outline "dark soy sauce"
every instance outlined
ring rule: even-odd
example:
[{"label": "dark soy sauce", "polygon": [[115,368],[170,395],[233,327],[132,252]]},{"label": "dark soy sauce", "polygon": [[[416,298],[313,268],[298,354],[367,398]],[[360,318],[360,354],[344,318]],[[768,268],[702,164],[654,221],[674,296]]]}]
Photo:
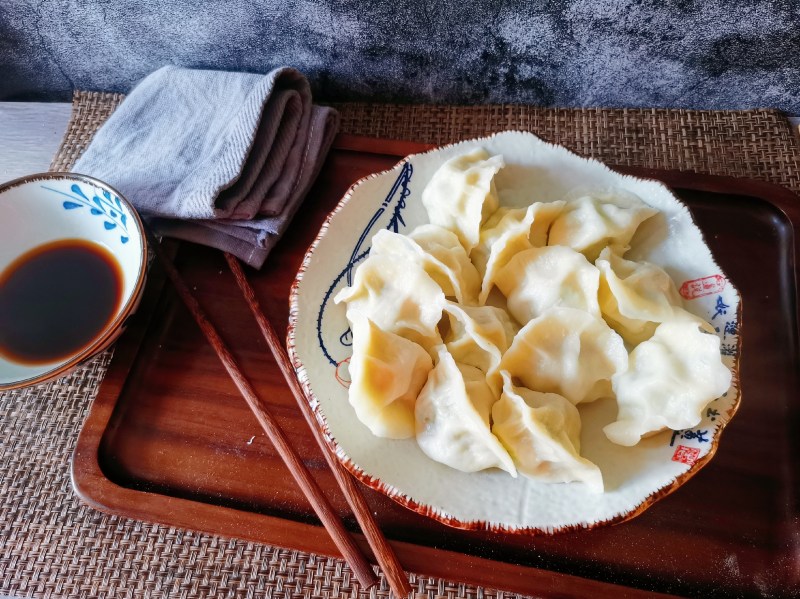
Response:
[{"label": "dark soy sauce", "polygon": [[68,239],[50,243],[34,248],[17,259],[0,274],[0,355],[9,360],[26,364],[38,364],[59,361],[82,350],[90,344],[114,317],[121,301],[123,276],[119,264],[109,251],[98,244],[76,239]]}]

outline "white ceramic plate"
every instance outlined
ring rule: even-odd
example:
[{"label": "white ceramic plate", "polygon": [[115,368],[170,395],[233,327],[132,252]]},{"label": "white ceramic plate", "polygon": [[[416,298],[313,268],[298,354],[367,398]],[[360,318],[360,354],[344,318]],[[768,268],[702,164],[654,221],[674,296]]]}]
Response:
[{"label": "white ceramic plate", "polygon": [[[307,253],[292,290],[288,345],[291,357],[329,441],[342,463],[364,482],[415,511],[460,528],[549,533],[622,521],[636,515],[689,479],[714,455],[722,430],[736,411],[740,399],[738,376],[740,297],[714,260],[686,207],[661,183],[618,174],[597,161],[585,159],[525,132],[505,132],[491,137],[468,141],[408,157],[391,170],[367,177],[354,185],[331,214]],[[672,276],[685,300],[685,308],[714,324],[722,341],[723,362],[734,372],[732,388],[709,406],[701,423],[691,430],[667,431],[645,439],[634,447],[618,447],[607,440],[601,429],[617,417],[614,400],[602,400],[582,406],[581,454],[601,467],[606,491],[596,495],[580,483],[546,484],[496,471],[466,474],[432,461],[421,452],[414,439],[391,440],[375,437],[357,419],[347,399],[347,362],[352,352],[344,305],[333,304],[333,296],[351,282],[354,270],[367,255],[372,236],[383,227],[405,233],[428,219],[420,200],[421,192],[435,171],[448,159],[478,146],[505,157],[506,166],[495,179],[502,204],[518,206],[535,201],[555,201],[576,187],[599,188],[620,187],[634,193],[662,213],[642,224],[626,257],[658,264]]]}]

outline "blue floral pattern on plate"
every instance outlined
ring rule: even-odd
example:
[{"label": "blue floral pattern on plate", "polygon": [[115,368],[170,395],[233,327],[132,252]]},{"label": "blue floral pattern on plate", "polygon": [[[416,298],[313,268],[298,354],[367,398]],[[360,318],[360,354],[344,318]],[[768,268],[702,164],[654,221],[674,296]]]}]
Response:
[{"label": "blue floral pattern on plate", "polygon": [[129,237],[127,229],[127,217],[119,197],[104,189],[98,194],[96,190],[91,193],[91,199],[81,188],[79,184],[73,183],[70,188],[72,193],[68,193],[44,185],[42,188],[69,198],[69,200],[64,200],[62,204],[65,210],[72,210],[84,208],[88,208],[91,215],[102,217],[104,228],[108,231],[117,231],[120,235],[120,240],[123,244],[129,242]]}]

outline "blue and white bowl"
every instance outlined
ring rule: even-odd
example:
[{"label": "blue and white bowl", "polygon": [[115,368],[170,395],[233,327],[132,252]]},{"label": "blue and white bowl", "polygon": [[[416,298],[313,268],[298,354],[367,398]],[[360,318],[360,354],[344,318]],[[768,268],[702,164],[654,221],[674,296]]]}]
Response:
[{"label": "blue and white bowl", "polygon": [[88,344],[73,354],[48,363],[29,364],[12,360],[0,353],[0,391],[37,384],[63,375],[111,344],[123,331],[127,320],[137,307],[143,291],[146,275],[146,242],[142,223],[134,208],[116,191],[105,183],[87,176],[70,173],[42,173],[28,176],[0,185],[0,277],[13,262],[31,250],[49,243],[70,239],[99,244],[115,258],[121,272],[121,299],[111,320]]}]

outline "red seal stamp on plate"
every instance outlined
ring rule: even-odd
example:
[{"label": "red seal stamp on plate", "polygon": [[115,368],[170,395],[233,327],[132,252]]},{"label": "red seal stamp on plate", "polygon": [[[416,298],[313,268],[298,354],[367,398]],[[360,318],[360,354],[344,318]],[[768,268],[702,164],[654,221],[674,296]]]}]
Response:
[{"label": "red seal stamp on plate", "polygon": [[728,282],[722,274],[718,274],[692,280],[686,281],[681,285],[680,292],[681,296],[688,300],[697,298],[722,292]]},{"label": "red seal stamp on plate", "polygon": [[697,448],[693,448],[681,445],[679,445],[676,449],[671,460],[691,466],[696,462],[701,451]]}]

